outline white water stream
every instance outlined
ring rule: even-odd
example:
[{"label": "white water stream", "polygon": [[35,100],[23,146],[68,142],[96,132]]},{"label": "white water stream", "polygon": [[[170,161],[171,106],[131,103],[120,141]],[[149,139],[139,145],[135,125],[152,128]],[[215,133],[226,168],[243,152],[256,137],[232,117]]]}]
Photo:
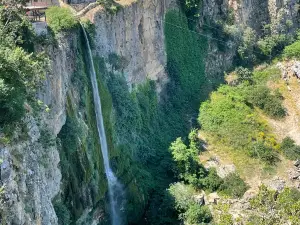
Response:
[{"label": "white water stream", "polygon": [[85,41],[87,46],[89,63],[88,68],[91,80],[93,92],[94,105],[98,132],[101,148],[103,159],[104,167],[108,182],[108,190],[110,205],[110,209],[111,221],[112,225],[119,225],[123,224],[121,216],[122,212],[121,211],[124,196],[124,192],[123,187],[111,169],[109,160],[108,151],[107,141],[105,131],[103,120],[100,97],[99,92],[94,64],[91,50],[89,40],[87,36],[86,31],[82,25],[83,34],[84,32]]}]

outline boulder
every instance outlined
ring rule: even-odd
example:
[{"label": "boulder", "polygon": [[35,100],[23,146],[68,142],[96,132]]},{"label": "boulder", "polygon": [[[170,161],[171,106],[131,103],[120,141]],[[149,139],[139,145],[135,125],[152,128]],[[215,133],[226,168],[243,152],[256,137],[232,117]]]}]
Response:
[{"label": "boulder", "polygon": [[292,180],[294,180],[300,177],[300,172],[293,170],[294,171],[289,171],[288,176],[289,174],[289,178]]},{"label": "boulder", "polygon": [[294,166],[299,167],[300,165],[300,160],[298,159],[294,162]]},{"label": "boulder", "polygon": [[285,187],[285,181],[279,177],[275,176],[273,179],[263,182],[267,187],[271,189],[279,192],[283,190]]},{"label": "boulder", "polygon": [[199,194],[194,196],[194,200],[196,204],[197,203],[199,205],[204,205],[205,203],[205,199],[204,201],[205,197],[205,193],[203,192]]},{"label": "boulder", "polygon": [[210,193],[209,196],[208,194],[206,199],[205,202],[207,204],[217,204],[220,199],[220,198],[216,192],[212,192],[214,193]]}]

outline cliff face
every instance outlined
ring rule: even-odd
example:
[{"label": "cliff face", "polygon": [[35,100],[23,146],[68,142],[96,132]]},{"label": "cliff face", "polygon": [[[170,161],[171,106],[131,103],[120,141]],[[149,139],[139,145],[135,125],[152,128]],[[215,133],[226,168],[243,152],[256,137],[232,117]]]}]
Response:
[{"label": "cliff face", "polygon": [[85,17],[91,20],[95,25],[96,30],[95,43],[95,54],[102,57],[107,58],[114,53],[123,57],[127,61],[126,66],[123,71],[129,86],[145,82],[148,79],[155,80],[160,88],[166,82],[167,78],[164,69],[166,62],[166,57],[164,43],[164,32],[163,28],[164,18],[166,11],[176,7],[175,1],[171,0],[160,1],[156,0],[152,1],[142,0],[128,4],[125,0],[120,2],[124,4],[116,14],[111,14],[104,10],[101,6],[94,9],[87,13]]},{"label": "cliff face", "polygon": [[[40,108],[37,116],[31,108],[23,120],[18,126],[8,145],[0,145],[0,156],[3,161],[1,165],[1,181],[4,186],[2,210],[4,216],[1,222],[5,224],[57,224],[57,217],[51,201],[60,190],[61,173],[58,166],[60,159],[55,139],[65,122],[66,118],[65,108],[66,102],[66,94],[69,88],[71,76],[74,66],[74,58],[75,54],[73,45],[76,40],[76,36],[71,35],[59,41],[58,47],[49,47],[47,50],[51,59],[51,72],[47,74],[43,89],[39,92],[40,99],[45,103],[40,103]],[[50,111],[46,110],[44,104],[47,104],[51,109]]]},{"label": "cliff face", "polygon": [[[14,137],[9,144],[0,144],[0,158],[4,161],[1,165],[1,181],[5,188],[3,196],[2,224],[38,224],[53,225],[58,224],[57,213],[54,209],[52,202],[55,196],[59,196],[57,201],[68,199],[63,207],[68,208],[78,218],[78,224],[92,224],[96,221],[104,221],[106,184],[99,148],[96,141],[88,138],[97,131],[92,127],[93,102],[89,100],[88,82],[80,86],[77,80],[84,80],[87,75],[77,78],[78,66],[78,56],[83,54],[79,49],[78,32],[59,38],[57,47],[52,46],[45,48],[51,61],[51,71],[47,75],[44,86],[38,95],[42,103],[37,116],[30,109],[22,123],[16,130]],[[129,89],[150,79],[156,82],[157,91],[161,92],[168,80],[165,70],[167,59],[165,50],[164,23],[164,14],[171,9],[179,9],[174,0],[140,0],[136,2],[120,1],[123,6],[116,14],[110,14],[102,6],[98,6],[85,13],[84,17],[88,18],[95,24],[96,34],[94,40],[94,55],[104,58],[107,69],[113,71],[112,60],[116,54],[122,62],[121,69],[125,76]],[[292,30],[297,24],[297,15],[296,0],[271,0],[262,2],[258,0],[212,0],[204,0],[201,9],[203,16],[211,20],[219,20],[223,15],[227,15],[232,7],[235,14],[235,24],[249,26],[257,30],[262,26],[262,22],[266,21],[278,28],[288,20],[293,22]],[[228,42],[229,50],[221,52],[216,41],[209,39],[208,52],[206,59],[206,79],[218,79],[223,75],[223,71],[229,68],[232,64],[236,48],[233,43]],[[83,131],[79,134],[73,135],[68,146],[67,141],[69,137],[66,133],[69,126],[74,124],[78,124],[73,129]],[[119,171],[118,176],[128,169],[114,164],[115,169]],[[134,179],[129,186],[139,192],[138,185]],[[70,153],[71,143],[76,143],[75,151]],[[73,162],[69,164],[59,163],[62,158],[67,162]],[[46,110],[43,104],[49,105],[50,111]],[[106,118],[110,118],[111,114],[109,110]],[[204,23],[200,17],[199,24]],[[76,167],[75,173],[70,172]],[[143,201],[145,196],[139,196]],[[84,66],[79,70],[84,71]]]},{"label": "cliff face", "polygon": [[[206,59],[206,71],[207,79],[210,79],[217,75],[222,73],[231,67],[237,48],[236,44],[241,40],[243,33],[248,26],[256,32],[258,37],[260,37],[262,30],[265,25],[270,24],[270,29],[272,34],[285,33],[294,32],[299,27],[298,18],[299,14],[297,0],[269,0],[265,1],[255,0],[203,0],[202,6],[199,13],[204,16],[199,18],[199,22],[200,26],[218,33],[221,29],[214,24],[225,20],[232,19],[231,24],[227,25],[226,29],[232,32],[236,37],[232,40],[224,42],[220,36],[214,36],[209,42],[209,53]],[[220,50],[220,45],[224,50]]]}]

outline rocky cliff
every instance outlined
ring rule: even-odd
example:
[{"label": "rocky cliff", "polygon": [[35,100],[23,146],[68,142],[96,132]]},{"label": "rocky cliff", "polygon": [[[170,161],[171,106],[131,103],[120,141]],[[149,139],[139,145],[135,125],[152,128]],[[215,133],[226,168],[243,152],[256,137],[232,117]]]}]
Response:
[{"label": "rocky cliff", "polygon": [[[71,34],[60,39],[57,46],[50,46],[46,50],[51,60],[51,72],[48,73],[43,87],[39,93],[40,104],[40,109],[33,109],[28,106],[28,112],[25,118],[18,125],[13,135],[8,143],[0,145],[0,152],[3,162],[1,165],[1,181],[4,186],[2,210],[4,216],[1,222],[5,224],[57,224],[57,217],[52,204],[52,199],[60,192],[61,173],[58,167],[60,159],[55,139],[64,124],[66,120],[66,99],[67,93],[71,84],[71,76],[74,71],[74,58],[76,54],[74,46],[76,42],[76,35]],[[51,110],[46,110],[46,103]]]}]

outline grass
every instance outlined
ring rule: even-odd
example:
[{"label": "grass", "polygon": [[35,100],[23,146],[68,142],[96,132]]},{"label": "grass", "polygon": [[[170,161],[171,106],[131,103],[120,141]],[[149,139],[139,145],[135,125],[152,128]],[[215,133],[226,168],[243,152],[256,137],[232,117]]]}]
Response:
[{"label": "grass", "polygon": [[261,171],[263,171],[263,165],[259,159],[252,158],[243,152],[241,151],[237,151],[231,147],[225,145],[216,138],[212,136],[207,133],[201,131],[201,136],[206,138],[208,145],[209,143],[208,151],[203,152],[200,156],[200,161],[204,163],[213,157],[218,156],[218,158],[222,159],[222,163],[227,164],[235,164],[237,171],[241,176],[244,180],[249,181],[254,178],[248,175],[256,175],[261,174]]}]

